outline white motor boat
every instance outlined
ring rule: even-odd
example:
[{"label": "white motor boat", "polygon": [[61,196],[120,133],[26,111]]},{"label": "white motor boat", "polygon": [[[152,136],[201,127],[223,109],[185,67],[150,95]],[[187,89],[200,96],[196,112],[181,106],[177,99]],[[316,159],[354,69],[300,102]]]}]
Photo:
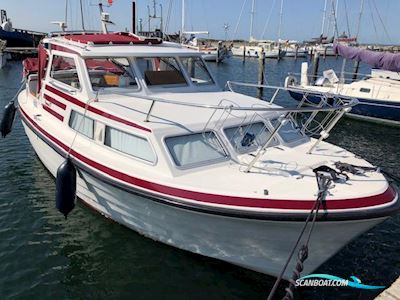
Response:
[{"label": "white motor boat", "polygon": [[[26,87],[18,96],[18,109],[29,141],[40,159],[53,176],[60,176],[60,166],[66,160],[73,164],[77,197],[99,213],[148,237],[178,248],[229,262],[249,269],[278,276],[308,216],[315,212],[316,220],[304,273],[310,273],[357,236],[384,220],[399,209],[398,192],[375,167],[356,155],[324,141],[332,127],[354,103],[338,99],[336,104],[311,107],[284,108],[273,103],[275,96],[267,102],[231,91],[221,91],[198,52],[156,39],[148,39],[125,33],[99,34],[65,34],[44,39],[39,51],[39,60],[28,65]],[[309,137],[314,116],[328,111],[329,124],[317,138]],[[334,173],[322,193],[315,181],[321,167]],[[338,161],[346,166],[366,171],[344,175]],[[288,279],[292,272],[289,268],[283,275]],[[277,92],[287,93],[284,88],[277,88]],[[57,185],[67,185],[57,178]]]},{"label": "white motor boat", "polygon": [[284,49],[280,49],[270,44],[260,43],[255,44],[257,45],[250,45],[254,43],[252,43],[248,46],[243,46],[245,45],[233,47],[231,48],[232,54],[232,55],[237,56],[243,56],[244,52],[246,57],[259,57],[262,52],[264,52],[266,58],[270,58],[275,59],[282,58],[286,55],[286,51]]},{"label": "white motor boat", "polygon": [[307,57],[308,53],[308,49],[307,51],[304,47],[297,47],[297,48],[293,46],[289,46],[289,47],[284,48],[285,52],[285,57],[295,57],[302,58]]}]

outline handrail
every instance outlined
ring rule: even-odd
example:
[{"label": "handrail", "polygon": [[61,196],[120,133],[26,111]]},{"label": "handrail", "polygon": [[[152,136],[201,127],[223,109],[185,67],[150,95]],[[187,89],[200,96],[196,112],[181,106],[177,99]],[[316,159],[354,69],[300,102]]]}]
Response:
[{"label": "handrail", "polygon": [[[222,119],[226,120],[225,113],[230,114],[234,111],[239,111],[246,112],[250,111],[255,113],[260,112],[281,112],[286,113],[281,115],[279,124],[274,129],[270,137],[264,145],[259,148],[258,152],[246,168],[247,173],[255,166],[255,164],[265,152],[273,138],[281,128],[291,119],[295,122],[293,118],[299,113],[311,113],[301,131],[304,134],[310,124],[319,112],[327,112],[321,124],[318,122],[322,130],[319,137],[307,153],[311,153],[317,146],[320,142],[328,137],[330,132],[343,115],[351,110],[352,107],[358,104],[358,100],[354,98],[338,96],[334,94],[320,92],[312,90],[300,89],[304,94],[303,99],[297,107],[290,108],[286,107],[282,107],[271,103],[275,98],[278,91],[299,91],[298,88],[263,85],[257,84],[228,81],[227,85],[230,91],[234,93],[231,85],[235,85],[259,88],[267,88],[276,90],[273,97],[270,102],[266,102],[266,106],[261,106],[241,107],[227,99],[221,99],[218,105],[196,103],[171,100],[143,95],[135,95],[136,98],[151,102],[144,122],[149,122],[150,117],[156,103],[163,103],[182,106],[209,109],[215,109],[207,124],[210,123],[217,110],[222,110],[222,114],[217,121],[218,122]],[[320,96],[320,101],[317,103],[306,102],[308,94]],[[230,105],[220,105],[225,101],[230,102]],[[244,114],[246,119],[248,114]]]},{"label": "handrail", "polygon": [[[177,101],[173,100],[169,100],[161,98],[142,95],[136,95],[133,97],[156,103],[156,102],[183,106],[210,109],[215,109],[224,110],[229,109],[233,111],[242,111],[265,112],[269,111],[272,112],[311,112],[315,111],[324,112],[334,111],[340,109],[346,108],[350,108],[358,104],[358,100],[354,98],[346,97],[339,97],[343,99],[351,100],[343,105],[332,107],[334,106],[326,107],[312,107],[292,108],[276,106],[276,105],[269,107],[239,107],[231,105],[227,106],[216,105]],[[290,88],[278,87],[262,85],[249,84],[247,85],[257,87],[272,88],[282,90],[286,90],[299,91],[295,88]],[[308,91],[311,93],[311,92],[318,95],[330,97],[336,97],[334,94],[318,92],[311,90]],[[227,82],[230,84],[241,84],[236,82]],[[302,91],[307,91],[307,90],[302,89]],[[266,104],[270,104],[268,101]]]}]

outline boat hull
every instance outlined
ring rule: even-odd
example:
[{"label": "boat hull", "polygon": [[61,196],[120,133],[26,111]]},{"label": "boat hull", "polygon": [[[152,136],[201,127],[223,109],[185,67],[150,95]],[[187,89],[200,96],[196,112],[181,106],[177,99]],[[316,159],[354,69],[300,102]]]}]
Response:
[{"label": "boat hull", "polygon": [[[142,191],[122,188],[108,180],[107,176],[103,176],[76,162],[78,168],[77,195],[85,204],[107,217],[145,236],[172,246],[195,253],[218,259],[256,271],[275,276],[279,274],[299,234],[304,223],[297,221],[280,221],[226,216],[215,213],[207,213],[179,207],[158,201],[150,195],[144,195]],[[309,257],[305,264],[304,274],[312,272],[354,238],[363,232],[383,221],[385,217],[344,221],[318,221],[310,242],[310,250]],[[64,154],[59,152],[53,144],[44,137],[23,116],[23,124],[29,140],[38,156],[50,173],[55,177],[58,166],[64,161]],[[283,278],[289,278],[296,263],[292,261]]]},{"label": "boat hull", "polygon": [[7,31],[3,30],[0,26],[0,39],[3,40],[7,41],[7,47],[36,47],[43,36],[27,32],[14,30],[16,31]]},{"label": "boat hull", "polygon": [[[361,98],[357,98],[359,102],[359,104],[353,107],[351,111],[350,115],[362,117],[368,119],[379,120],[384,122],[393,123],[400,123],[400,102],[387,101],[383,100],[374,100]],[[304,93],[300,91],[289,91],[291,97],[300,102],[304,97]],[[307,91],[307,99],[312,102],[317,104],[320,102],[320,98],[317,94],[313,94]]]},{"label": "boat hull", "polygon": [[[277,50],[265,51],[264,49],[265,57],[267,58],[271,58],[275,59],[284,57],[286,55],[286,51],[282,50],[280,52]],[[264,50],[260,47],[246,47],[246,54],[245,52],[246,57],[259,57],[259,54]],[[231,51],[233,56],[243,56],[244,51],[243,47],[235,47],[231,49]]]}]

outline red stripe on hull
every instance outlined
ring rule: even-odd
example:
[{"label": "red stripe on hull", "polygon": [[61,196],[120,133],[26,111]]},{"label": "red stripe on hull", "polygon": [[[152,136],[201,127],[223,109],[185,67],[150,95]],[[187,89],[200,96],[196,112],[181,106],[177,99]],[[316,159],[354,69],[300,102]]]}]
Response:
[{"label": "red stripe on hull", "polygon": [[[105,112],[101,110],[89,105],[87,110],[93,113],[94,113],[111,120],[139,129],[148,132],[152,132],[151,129],[142,126],[114,115]],[[68,101],[82,108],[86,108],[86,103],[83,102],[75,98],[56,89],[48,85],[46,85],[45,89],[53,93],[67,101]]]},{"label": "red stripe on hull", "polygon": [[46,105],[42,105],[43,109],[45,110],[55,117],[62,122],[63,122],[64,118],[64,117],[53,110]]},{"label": "red stripe on hull", "polygon": [[46,94],[44,94],[44,99],[50,102],[55,105],[64,110],[66,109],[66,105],[63,103],[57,100]]},{"label": "red stripe on hull", "polygon": [[[316,200],[292,200],[249,198],[211,194],[180,189],[151,182],[128,175],[113,169],[94,161],[75,151],[71,150],[70,154],[80,161],[96,170],[125,183],[131,185],[169,196],[177,197],[199,202],[205,204],[220,204],[233,206],[257,208],[283,209],[286,210],[310,210]],[[390,186],[384,193],[377,195],[361,198],[334,200],[327,200],[324,207],[329,210],[347,209],[356,208],[362,208],[380,205],[388,203],[394,200],[396,196],[396,191]],[[69,147],[64,144],[42,128],[33,120],[19,107],[26,119],[40,132],[64,151],[68,151]]]}]

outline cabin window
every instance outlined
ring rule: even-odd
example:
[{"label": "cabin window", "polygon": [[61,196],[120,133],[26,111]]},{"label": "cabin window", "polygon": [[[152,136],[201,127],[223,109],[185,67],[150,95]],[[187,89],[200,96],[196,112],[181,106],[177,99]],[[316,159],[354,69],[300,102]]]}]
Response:
[{"label": "cabin window", "polygon": [[214,84],[214,82],[203,60],[199,57],[189,57],[187,58],[181,58],[181,60],[186,69],[186,70],[190,77],[192,81],[195,85],[207,85]]},{"label": "cabin window", "polygon": [[94,135],[94,120],[85,116],[84,115],[73,110],[72,109],[69,121],[69,125],[71,128],[84,135],[91,139],[93,139]]},{"label": "cabin window", "polygon": [[[295,125],[292,120],[288,122],[282,126],[278,132],[281,137],[285,143],[290,143],[303,138],[304,136],[300,131]],[[278,120],[276,119],[271,122],[275,129],[278,125]]]},{"label": "cabin window", "polygon": [[[271,135],[271,133],[267,127],[262,121],[255,123],[244,125],[227,128],[224,131],[227,138],[233,147],[240,153],[242,153],[254,150],[265,145]],[[278,142],[274,137],[268,146],[274,146],[278,144]]]},{"label": "cabin window", "polygon": [[85,60],[88,71],[91,84],[94,91],[97,91],[101,89],[114,88],[138,89],[138,84],[132,69],[129,62],[127,58],[91,58]]},{"label": "cabin window", "polygon": [[106,125],[105,138],[105,145],[106,145],[116,150],[143,160],[148,162],[155,163],[156,159],[154,152],[149,142],[145,138],[130,134],[124,132],[113,128]]},{"label": "cabin window", "polygon": [[73,58],[55,55],[53,57],[51,68],[50,77],[56,80],[72,87],[76,89],[80,89],[81,85],[79,79],[76,64]]},{"label": "cabin window", "polygon": [[169,87],[182,86],[186,86],[187,84],[181,69],[176,59],[172,57],[152,57],[150,58],[136,58],[137,64],[143,78],[148,86],[164,86]]},{"label": "cabin window", "polygon": [[193,167],[220,161],[227,159],[228,156],[217,137],[213,132],[206,132],[202,133],[198,133],[185,135],[166,138],[165,142],[172,157],[176,165],[180,167]]},{"label": "cabin window", "polygon": [[366,93],[370,93],[371,90],[368,88],[360,88],[360,92]]}]

